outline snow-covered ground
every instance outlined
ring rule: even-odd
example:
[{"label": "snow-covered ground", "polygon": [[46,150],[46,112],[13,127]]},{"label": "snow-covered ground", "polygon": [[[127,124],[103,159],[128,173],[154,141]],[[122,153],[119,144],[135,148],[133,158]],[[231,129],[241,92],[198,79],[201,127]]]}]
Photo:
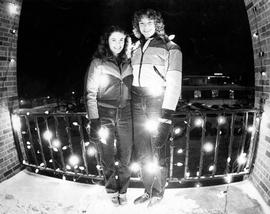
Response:
[{"label": "snow-covered ground", "polygon": [[135,188],[129,188],[128,193],[128,204],[126,205],[117,207],[113,206],[105,192],[104,187],[99,185],[92,185],[79,183],[53,178],[32,173],[25,170],[15,176],[1,183],[0,184],[0,214],[75,214],[79,213],[100,214],[132,214],[134,213],[139,214],[143,213],[152,214],[218,214],[225,213],[225,205],[228,214],[269,214],[270,210],[251,183],[247,181],[231,184],[229,186],[227,206],[226,205],[226,197],[223,193],[227,187],[226,185],[208,187],[190,188],[166,189],[164,199],[157,205],[151,208],[147,208],[147,204],[135,205],[132,202],[136,197],[143,193],[143,189]]}]

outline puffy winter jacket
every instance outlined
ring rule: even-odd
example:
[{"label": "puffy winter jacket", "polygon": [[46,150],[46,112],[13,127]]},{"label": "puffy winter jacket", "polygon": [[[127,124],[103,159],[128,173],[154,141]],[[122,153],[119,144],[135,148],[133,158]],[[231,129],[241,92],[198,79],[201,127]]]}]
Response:
[{"label": "puffy winter jacket", "polygon": [[85,84],[85,95],[88,115],[89,119],[99,118],[98,110],[98,106],[101,106],[111,108],[121,108],[125,107],[128,100],[130,100],[130,88],[132,80],[132,72],[131,67],[129,63],[123,63],[118,66],[116,60],[113,58],[105,60],[97,59],[92,60],[90,66],[86,75]]},{"label": "puffy winter jacket", "polygon": [[156,36],[145,41],[143,45],[138,42],[137,48],[133,52],[131,63],[132,61],[133,75],[134,77],[132,85],[136,87],[147,88],[152,88],[155,92],[161,88],[165,89],[163,100],[162,108],[171,110],[175,110],[178,100],[181,95],[182,77],[182,54],[180,49],[178,45],[171,41],[167,42],[157,36]]}]

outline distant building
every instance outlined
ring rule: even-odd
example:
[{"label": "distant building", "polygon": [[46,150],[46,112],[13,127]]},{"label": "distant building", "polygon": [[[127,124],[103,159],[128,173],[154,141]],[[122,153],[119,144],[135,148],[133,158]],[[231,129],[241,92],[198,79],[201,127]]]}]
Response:
[{"label": "distant building", "polygon": [[209,105],[233,105],[238,104],[242,106],[249,106],[253,104],[254,96],[254,88],[250,87],[242,86],[233,82],[229,76],[224,75],[221,73],[216,73],[213,75],[193,75],[183,76],[183,83],[182,98],[185,102],[194,103],[201,103]]}]

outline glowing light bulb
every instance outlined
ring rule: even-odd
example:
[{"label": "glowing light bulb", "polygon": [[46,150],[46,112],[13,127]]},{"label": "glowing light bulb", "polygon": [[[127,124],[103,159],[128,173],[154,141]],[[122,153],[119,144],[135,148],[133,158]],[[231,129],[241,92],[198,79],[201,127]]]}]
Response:
[{"label": "glowing light bulb", "polygon": [[182,131],[180,127],[177,127],[174,129],[174,133],[175,135],[179,135]]},{"label": "glowing light bulb", "polygon": [[203,150],[208,153],[212,152],[214,148],[213,144],[209,142],[206,142],[203,146]]},{"label": "glowing light bulb", "polygon": [[58,139],[54,139],[52,142],[52,146],[55,148],[60,148],[61,147],[61,143]]},{"label": "glowing light bulb", "polygon": [[72,124],[75,126],[79,126],[78,122],[73,122]]},{"label": "glowing light bulb", "polygon": [[18,6],[17,5],[13,3],[9,3],[8,6],[8,10],[10,14],[10,15],[14,15],[18,14]]},{"label": "glowing light bulb", "polygon": [[209,171],[213,171],[215,167],[213,166],[215,165],[213,165],[209,166],[209,170],[208,168]]},{"label": "glowing light bulb", "polygon": [[98,83],[99,81],[99,87],[102,87],[100,88],[105,87],[108,85],[108,84],[110,80],[108,76],[109,75],[103,74],[99,77]]},{"label": "glowing light bulb", "polygon": [[232,175],[229,175],[229,174],[224,177],[224,178],[226,182],[227,183],[231,183],[232,181]]},{"label": "glowing light bulb", "polygon": [[255,130],[254,126],[249,126],[247,129],[247,131],[251,133],[252,132]]},{"label": "glowing light bulb", "polygon": [[12,124],[13,126],[16,131],[20,131],[21,129],[21,124],[20,117],[17,115],[12,115]]},{"label": "glowing light bulb", "polygon": [[150,120],[147,120],[145,124],[145,128],[150,132],[156,132],[158,128],[159,122],[157,120],[153,119],[148,119]]},{"label": "glowing light bulb", "polygon": [[155,97],[161,95],[163,91],[162,87],[158,84],[160,83],[153,83],[149,85],[148,84],[147,90],[148,88],[148,91],[151,95]]},{"label": "glowing light bulb", "polygon": [[83,166],[79,166],[80,171],[81,170],[84,170],[86,168]]},{"label": "glowing light bulb", "polygon": [[241,153],[237,159],[238,164],[241,165],[245,164],[247,160],[246,153]]},{"label": "glowing light bulb", "polygon": [[183,153],[183,149],[181,148],[177,150],[178,155],[179,154],[182,154]]},{"label": "glowing light bulb", "polygon": [[182,164],[184,163],[178,162],[177,161],[176,166],[180,167],[184,165]]},{"label": "glowing light bulb", "polygon": [[52,137],[52,132],[50,130],[46,130],[43,135],[44,139],[48,141],[50,141]]},{"label": "glowing light bulb", "polygon": [[102,140],[106,142],[106,140],[109,136],[109,131],[106,127],[102,126],[98,132],[98,134],[101,139],[102,142]]},{"label": "glowing light bulb", "polygon": [[199,117],[194,120],[194,125],[197,127],[201,127],[203,125],[204,121],[202,118]]},{"label": "glowing light bulb", "polygon": [[222,116],[219,116],[217,119],[219,125],[225,124],[226,122],[226,117]]},{"label": "glowing light bulb", "polygon": [[90,146],[87,150],[87,154],[91,157],[95,156],[97,152],[96,148],[91,146],[91,148]]},{"label": "glowing light bulb", "polygon": [[199,182],[195,184],[195,187],[199,188],[200,186],[201,188],[201,182],[200,184]]},{"label": "glowing light bulb", "polygon": [[159,168],[158,162],[155,158],[152,162],[148,162],[145,167],[145,168],[149,173],[153,174],[157,172]]},{"label": "glowing light bulb", "polygon": [[172,41],[175,37],[175,35],[173,34],[168,36],[169,40],[171,40]]},{"label": "glowing light bulb", "polygon": [[257,31],[253,33],[253,38],[257,39],[259,37],[259,33]]},{"label": "glowing light bulb", "polygon": [[75,155],[72,155],[71,157],[70,155],[69,162],[72,166],[74,166],[78,165],[79,161],[79,157]]},{"label": "glowing light bulb", "polygon": [[130,170],[134,172],[136,172],[140,171],[140,165],[137,163],[135,162],[130,165]]}]

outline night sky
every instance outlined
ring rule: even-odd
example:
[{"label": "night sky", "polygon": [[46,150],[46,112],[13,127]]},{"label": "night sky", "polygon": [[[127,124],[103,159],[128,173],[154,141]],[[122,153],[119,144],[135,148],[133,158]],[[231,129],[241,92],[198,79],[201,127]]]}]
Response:
[{"label": "night sky", "polygon": [[242,85],[253,86],[254,82],[253,61],[253,54],[248,21],[243,0],[122,0],[24,0],[21,12],[18,40],[18,87],[19,97],[30,98],[50,95],[60,97],[74,90],[78,95],[83,93],[84,76],[92,55],[96,48],[101,34],[106,26],[113,24],[122,26],[127,32],[132,33],[131,22],[134,11],[143,8],[152,8],[160,11],[164,17],[167,34],[176,34],[174,41],[181,47],[183,54],[183,75],[198,74],[212,74],[216,72],[221,72],[239,80]]}]

